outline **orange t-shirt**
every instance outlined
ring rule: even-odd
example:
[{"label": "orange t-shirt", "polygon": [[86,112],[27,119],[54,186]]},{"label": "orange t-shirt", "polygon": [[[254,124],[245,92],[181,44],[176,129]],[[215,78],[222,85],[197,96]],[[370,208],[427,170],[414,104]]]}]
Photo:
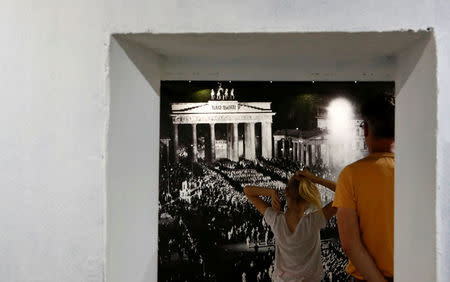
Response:
[{"label": "orange t-shirt", "polygon": [[[359,220],[360,235],[362,242],[372,257],[378,268],[384,276],[393,277],[394,232],[394,153],[372,153],[367,157],[351,164],[344,168],[340,175],[337,183],[336,192],[333,204],[334,207],[355,209]],[[350,260],[346,270],[351,275],[359,279],[364,279],[362,275],[358,272]]]}]

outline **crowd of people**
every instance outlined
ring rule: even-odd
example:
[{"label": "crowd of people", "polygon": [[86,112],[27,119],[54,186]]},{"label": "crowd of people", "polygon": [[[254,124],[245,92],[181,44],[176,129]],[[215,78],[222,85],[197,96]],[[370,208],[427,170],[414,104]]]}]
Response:
[{"label": "crowd of people", "polygon": [[[218,281],[222,280],[241,281],[270,281],[273,268],[274,248],[272,232],[260,215],[249,202],[242,191],[243,186],[248,184],[265,186],[278,190],[281,197],[285,184],[283,174],[292,174],[299,168],[289,163],[273,160],[232,162],[228,160],[220,160],[213,164],[199,163],[192,165],[175,164],[163,165],[160,169],[160,189],[159,206],[160,210],[159,231],[159,262],[158,281],[177,281],[182,277],[182,281]],[[337,235],[335,219],[331,219],[321,233],[327,242],[322,251],[326,276],[324,281],[337,281],[345,276],[345,256],[341,257],[342,251],[338,243],[329,243]],[[332,201],[332,195],[327,194],[325,187],[321,192],[323,201]],[[234,273],[233,279],[229,279],[230,273]],[[333,280],[325,280],[332,276]]]},{"label": "crowd of people", "polygon": [[348,274],[341,270],[346,268],[347,262],[347,258],[345,254],[341,249],[339,241],[335,239],[330,239],[328,240],[323,240],[321,246],[321,250],[322,262],[325,274],[324,281],[328,282],[337,281],[348,281]]}]

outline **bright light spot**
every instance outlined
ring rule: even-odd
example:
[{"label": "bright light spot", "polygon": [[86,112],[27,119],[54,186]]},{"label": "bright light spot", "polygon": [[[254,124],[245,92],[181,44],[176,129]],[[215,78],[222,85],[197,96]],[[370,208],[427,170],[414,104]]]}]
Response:
[{"label": "bright light spot", "polygon": [[273,81],[270,81],[271,84]]},{"label": "bright light spot", "polygon": [[[349,123],[349,121],[353,119],[353,109],[350,103],[350,102],[343,98],[340,98],[333,100],[330,104],[327,109],[328,111],[328,119],[332,122],[338,124],[345,122]],[[346,124],[342,124],[343,127]]]},{"label": "bright light spot", "polygon": [[314,79],[312,82],[313,83],[315,83]]},{"label": "bright light spot", "polygon": [[355,123],[354,116],[354,110],[350,102],[343,98],[337,98],[330,103],[327,109],[327,121],[326,127],[328,130],[328,135],[330,146],[330,150],[333,151],[333,166],[342,167],[361,157],[357,151],[352,148],[357,139],[354,128]]}]

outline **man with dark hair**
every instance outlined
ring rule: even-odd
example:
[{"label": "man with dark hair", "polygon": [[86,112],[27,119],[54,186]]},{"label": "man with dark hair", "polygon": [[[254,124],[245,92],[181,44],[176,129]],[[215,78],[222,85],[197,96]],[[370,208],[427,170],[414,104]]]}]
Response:
[{"label": "man with dark hair", "polygon": [[393,281],[394,221],[394,123],[395,107],[393,97],[380,96],[375,99],[371,99],[360,108],[364,121],[361,125],[364,129],[365,141],[369,150],[369,156],[346,166],[341,173],[338,180],[333,206],[338,208],[337,214],[339,234],[342,246],[349,259],[349,263],[346,270],[351,276],[351,281]]},{"label": "man with dark hair", "polygon": [[[377,137],[377,139],[383,138],[394,139],[395,113],[395,104],[393,96],[383,96],[378,98],[372,98],[367,101],[362,105],[361,110],[361,114],[365,122],[367,122],[371,131],[372,135]],[[394,142],[388,141],[392,144]]]}]

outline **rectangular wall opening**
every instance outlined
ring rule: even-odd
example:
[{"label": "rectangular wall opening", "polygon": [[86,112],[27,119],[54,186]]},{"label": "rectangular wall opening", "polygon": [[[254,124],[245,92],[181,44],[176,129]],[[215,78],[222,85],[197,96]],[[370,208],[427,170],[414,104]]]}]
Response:
[{"label": "rectangular wall opening", "polygon": [[[436,68],[434,40],[430,32],[369,32],[365,33],[293,33],[241,34],[138,34],[116,35],[111,38],[110,57],[110,113],[107,160],[107,281],[157,281],[158,211],[160,141],[159,131],[160,101],[160,83],[165,80],[222,81],[232,80],[245,81],[394,81],[396,90],[396,169],[395,192],[395,277],[401,281],[419,280],[424,281],[436,281],[435,195],[436,155]],[[255,132],[262,132],[259,126]]]}]

